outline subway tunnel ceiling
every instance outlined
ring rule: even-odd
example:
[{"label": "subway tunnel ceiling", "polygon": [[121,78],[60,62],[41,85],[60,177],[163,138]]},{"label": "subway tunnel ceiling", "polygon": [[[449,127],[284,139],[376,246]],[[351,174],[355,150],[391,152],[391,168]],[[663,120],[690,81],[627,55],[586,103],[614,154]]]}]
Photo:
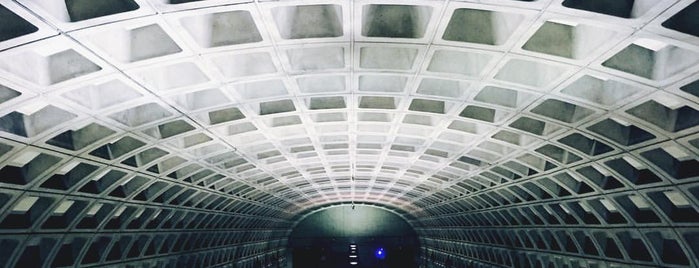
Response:
[{"label": "subway tunnel ceiling", "polygon": [[[3,240],[17,250],[4,264],[20,263],[22,248],[52,241],[46,262],[76,238],[41,234],[55,217],[70,215],[72,219],[56,228],[64,233],[79,232],[79,222],[95,217],[95,237],[108,228],[102,220],[116,218],[144,229],[158,219],[155,229],[164,229],[162,222],[178,217],[211,220],[217,215],[234,215],[239,228],[286,229],[303,213],[325,205],[352,202],[379,205],[408,217],[435,258],[451,255],[489,265],[507,265],[502,258],[437,247],[463,240],[478,248],[498,248],[491,235],[459,237],[460,227],[483,228],[502,236],[504,226],[526,226],[545,239],[546,228],[567,227],[568,239],[579,241],[566,253],[569,258],[630,265],[698,266],[699,167],[699,3],[690,0],[582,1],[571,0],[389,1],[187,1],[161,0],[85,1],[3,0],[0,15],[0,229],[15,236]],[[559,256],[550,244],[543,248],[520,246],[526,256]],[[82,257],[97,238],[86,236],[75,254]],[[648,256],[635,256],[632,241],[646,246]],[[551,231],[549,235],[563,245],[567,237]],[[605,247],[619,251],[606,256]],[[612,231],[593,231],[608,226]]]}]

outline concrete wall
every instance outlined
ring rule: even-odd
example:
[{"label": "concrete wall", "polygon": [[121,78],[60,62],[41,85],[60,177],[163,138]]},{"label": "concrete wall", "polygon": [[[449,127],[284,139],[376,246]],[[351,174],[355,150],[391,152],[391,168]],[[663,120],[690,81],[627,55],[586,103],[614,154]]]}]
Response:
[{"label": "concrete wall", "polygon": [[[290,265],[294,264],[299,267],[397,267],[404,268],[414,266],[419,246],[416,233],[408,223],[396,214],[376,207],[357,205],[353,207],[349,205],[344,205],[315,212],[304,219],[295,227],[290,236],[289,243]],[[358,249],[357,255],[359,264],[354,266],[349,265],[349,244],[355,244]],[[386,260],[378,260],[373,253],[379,248],[384,248],[386,253]]]}]

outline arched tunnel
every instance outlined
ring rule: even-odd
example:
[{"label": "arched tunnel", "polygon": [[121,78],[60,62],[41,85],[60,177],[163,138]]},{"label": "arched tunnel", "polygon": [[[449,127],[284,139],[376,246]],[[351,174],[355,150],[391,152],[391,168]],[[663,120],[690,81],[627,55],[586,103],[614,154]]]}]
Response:
[{"label": "arched tunnel", "polygon": [[0,0],[0,267],[194,267],[277,268],[348,267],[443,268],[492,267],[601,268],[624,267],[699,267],[699,2],[690,0],[63,0]]},{"label": "arched tunnel", "polygon": [[401,214],[382,207],[354,203],[331,206],[313,211],[304,215],[293,228],[288,240],[289,258],[294,267],[336,267],[340,268],[363,267],[384,268],[388,267],[417,268],[419,263],[419,242],[415,230]]}]

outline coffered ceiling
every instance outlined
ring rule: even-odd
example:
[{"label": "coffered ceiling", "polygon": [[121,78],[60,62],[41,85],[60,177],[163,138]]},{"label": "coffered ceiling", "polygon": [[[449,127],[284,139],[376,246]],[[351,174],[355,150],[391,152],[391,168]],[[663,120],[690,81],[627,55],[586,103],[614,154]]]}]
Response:
[{"label": "coffered ceiling", "polygon": [[[464,226],[488,227],[510,225],[545,229],[551,222],[538,223],[532,217],[557,219],[579,243],[576,258],[627,265],[695,266],[697,253],[699,120],[699,4],[691,0],[581,1],[576,0],[370,1],[231,1],[117,0],[94,1],[2,0],[0,16],[0,229],[17,234],[4,239],[16,249],[0,266],[24,263],[22,247],[50,248],[39,260],[46,265],[65,246],[83,239],[72,261],[78,263],[114,218],[123,221],[114,228],[127,230],[127,222],[137,221],[136,228],[166,229],[164,222],[183,219],[203,222],[183,229],[197,229],[208,221],[219,222],[221,230],[259,228],[283,245],[284,233],[297,216],[322,205],[352,202],[379,205],[410,217],[436,258],[459,258],[489,265],[507,265],[506,261],[440,248],[456,239]],[[150,245],[157,235],[145,234],[141,245],[136,235],[124,248]],[[648,246],[649,258],[634,254],[634,239]],[[458,238],[477,248],[494,241]],[[618,255],[604,255],[607,242],[618,246]],[[68,233],[57,237],[36,234],[51,229]],[[121,240],[111,237],[101,249],[106,252]],[[90,218],[96,223],[83,228],[97,234],[76,234]],[[613,226],[614,232],[591,232],[600,226]],[[62,218],[65,224],[49,225],[53,218]],[[106,257],[87,264],[109,263]]]}]

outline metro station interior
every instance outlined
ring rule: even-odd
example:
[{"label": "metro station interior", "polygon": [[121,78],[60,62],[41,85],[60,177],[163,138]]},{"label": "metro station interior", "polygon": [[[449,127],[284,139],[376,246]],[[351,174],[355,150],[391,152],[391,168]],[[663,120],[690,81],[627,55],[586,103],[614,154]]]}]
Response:
[{"label": "metro station interior", "polygon": [[699,267],[699,2],[690,0],[123,0],[0,0],[0,267],[61,267],[412,268],[544,267],[548,268]]}]

